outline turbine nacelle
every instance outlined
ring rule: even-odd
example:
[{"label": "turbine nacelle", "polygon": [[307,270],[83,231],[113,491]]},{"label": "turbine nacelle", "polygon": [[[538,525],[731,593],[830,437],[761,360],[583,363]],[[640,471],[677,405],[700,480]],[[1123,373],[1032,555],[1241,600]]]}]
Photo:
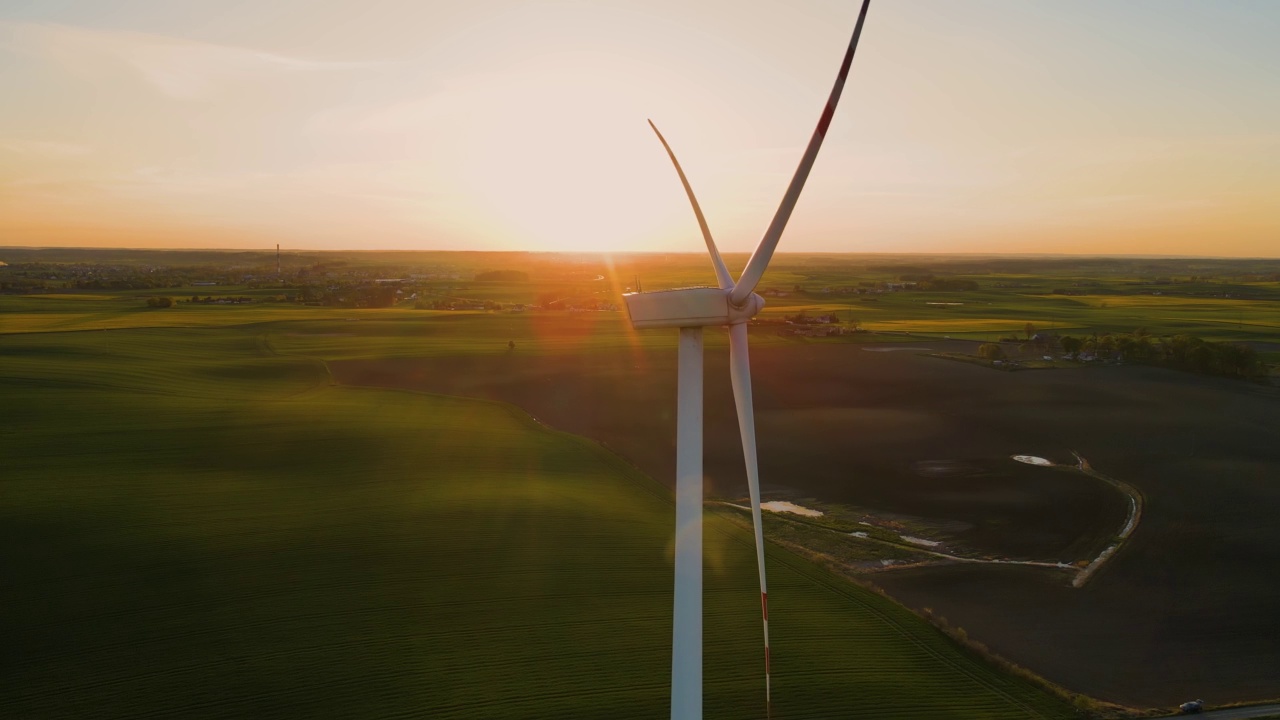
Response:
[{"label": "turbine nacelle", "polygon": [[653,292],[624,294],[623,298],[633,327],[639,329],[672,327],[679,328],[734,325],[745,323],[761,311],[765,303],[764,298],[752,292],[740,306],[734,306],[730,299],[732,288],[726,289],[706,287],[695,287]]}]

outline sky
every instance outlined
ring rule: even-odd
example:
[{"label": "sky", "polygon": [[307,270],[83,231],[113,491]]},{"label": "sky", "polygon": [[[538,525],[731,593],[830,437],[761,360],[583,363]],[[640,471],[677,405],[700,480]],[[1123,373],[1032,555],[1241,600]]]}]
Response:
[{"label": "sky", "polygon": [[[1,0],[0,13],[0,245],[249,248],[700,251],[703,243],[677,177],[645,119],[653,118],[683,163],[723,251],[750,251],[769,222],[823,108],[859,9],[856,0],[558,0],[183,0]],[[1280,249],[1280,2],[1268,0],[874,0],[835,122],[780,246],[781,251],[1150,254],[1276,257]]]}]

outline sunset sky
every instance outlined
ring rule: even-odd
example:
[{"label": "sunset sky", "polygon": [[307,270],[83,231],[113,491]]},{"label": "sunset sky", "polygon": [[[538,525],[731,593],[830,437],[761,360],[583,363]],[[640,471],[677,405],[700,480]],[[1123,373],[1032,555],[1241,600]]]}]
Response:
[{"label": "sunset sky", "polygon": [[[365,249],[700,250],[701,241],[677,178],[645,119],[654,119],[684,164],[723,250],[750,250],[763,232],[817,120],[858,12],[856,1],[730,2],[726,0],[474,1],[370,0],[60,0],[5,0],[0,12],[0,245]],[[1280,3],[1267,0],[874,0],[841,107],[780,248],[784,251],[1121,253],[1280,256]]]}]

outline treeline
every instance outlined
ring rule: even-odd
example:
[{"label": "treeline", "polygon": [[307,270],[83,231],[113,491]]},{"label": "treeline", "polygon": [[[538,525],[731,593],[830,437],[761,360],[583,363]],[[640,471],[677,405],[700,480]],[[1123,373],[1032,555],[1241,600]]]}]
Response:
[{"label": "treeline", "polygon": [[[254,298],[246,296],[217,296],[219,297],[207,296],[201,298],[197,295],[193,295],[184,302],[192,303],[209,304],[246,304],[254,302]],[[271,301],[276,302],[283,301],[283,296],[276,296],[268,299]]]},{"label": "treeline", "polygon": [[1184,334],[1160,338],[1153,338],[1140,329],[1131,334],[1114,334],[1106,333],[1080,338],[1062,335],[1059,339],[1063,353],[1074,356],[1090,355],[1103,360],[1122,360],[1126,362],[1172,368],[1203,374],[1252,379],[1265,378],[1268,374],[1266,364],[1251,347],[1235,343],[1215,342]]},{"label": "treeline", "polygon": [[937,277],[932,274],[908,273],[899,276],[899,281],[917,284],[915,289],[927,291],[971,291],[979,289],[979,284],[975,280],[950,277]]},{"label": "treeline", "polygon": [[308,288],[307,297],[316,297],[308,302],[318,302],[326,306],[350,308],[387,308],[395,306],[398,299],[396,286],[387,284],[349,284],[327,288],[327,291],[320,291],[314,288]]},{"label": "treeline", "polygon": [[[221,296],[217,297],[207,296],[203,298],[193,295],[189,298],[181,301],[188,303],[211,304],[247,304],[255,302],[254,298],[246,296]],[[146,306],[152,308],[169,308],[174,307],[178,304],[179,300],[173,297],[165,296],[152,296],[145,299]],[[286,302],[285,296],[274,296],[265,300],[273,302]]]},{"label": "treeline", "polygon": [[917,282],[917,289],[928,291],[974,291],[979,289],[979,284],[974,280],[955,278],[929,278]]},{"label": "treeline", "polygon": [[523,304],[512,305],[490,300],[472,300],[457,298],[422,298],[415,301],[414,308],[421,310],[475,310],[498,311],[509,309],[523,309]]},{"label": "treeline", "polygon": [[158,275],[150,277],[140,275],[135,277],[125,278],[98,278],[77,280],[63,283],[63,287],[81,290],[153,290],[179,288],[188,284],[192,280],[185,276]]},{"label": "treeline", "polygon": [[139,290],[159,290],[179,288],[189,283],[189,279],[180,277],[160,276],[122,278],[104,278],[82,279],[53,277],[49,278],[32,277],[20,274],[14,274],[5,279],[0,279],[0,294],[23,294],[37,292],[56,292],[70,290],[86,290],[91,291],[114,290],[118,291]]},{"label": "treeline", "polygon": [[475,276],[475,280],[480,281],[528,282],[529,278],[528,273],[516,270],[494,270],[490,271],[479,272]]}]

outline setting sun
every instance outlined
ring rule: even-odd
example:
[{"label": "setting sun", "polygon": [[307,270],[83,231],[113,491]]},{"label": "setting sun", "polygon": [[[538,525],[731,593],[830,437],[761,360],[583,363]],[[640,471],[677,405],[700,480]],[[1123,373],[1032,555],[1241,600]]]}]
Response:
[{"label": "setting sun", "polygon": [[[480,6],[326,0],[303,8],[280,1],[246,8],[199,1],[178,10],[146,2],[109,14],[90,3],[12,5],[0,14],[0,85],[9,109],[0,123],[0,244],[351,248],[695,251],[701,245],[676,180],[644,120],[652,118],[671,140],[725,249],[748,251],[759,238],[819,113],[853,8],[824,2],[728,9],[712,4],[622,2],[594,5],[500,1]],[[1269,86],[1280,69],[1274,35],[1280,16],[1272,6],[1186,2],[1126,5],[995,2],[966,5],[936,2],[885,4],[849,81],[858,98],[837,119],[788,233],[786,249],[833,251],[1038,252],[1274,255],[1280,222],[1271,207],[1280,190],[1280,101]]]}]

